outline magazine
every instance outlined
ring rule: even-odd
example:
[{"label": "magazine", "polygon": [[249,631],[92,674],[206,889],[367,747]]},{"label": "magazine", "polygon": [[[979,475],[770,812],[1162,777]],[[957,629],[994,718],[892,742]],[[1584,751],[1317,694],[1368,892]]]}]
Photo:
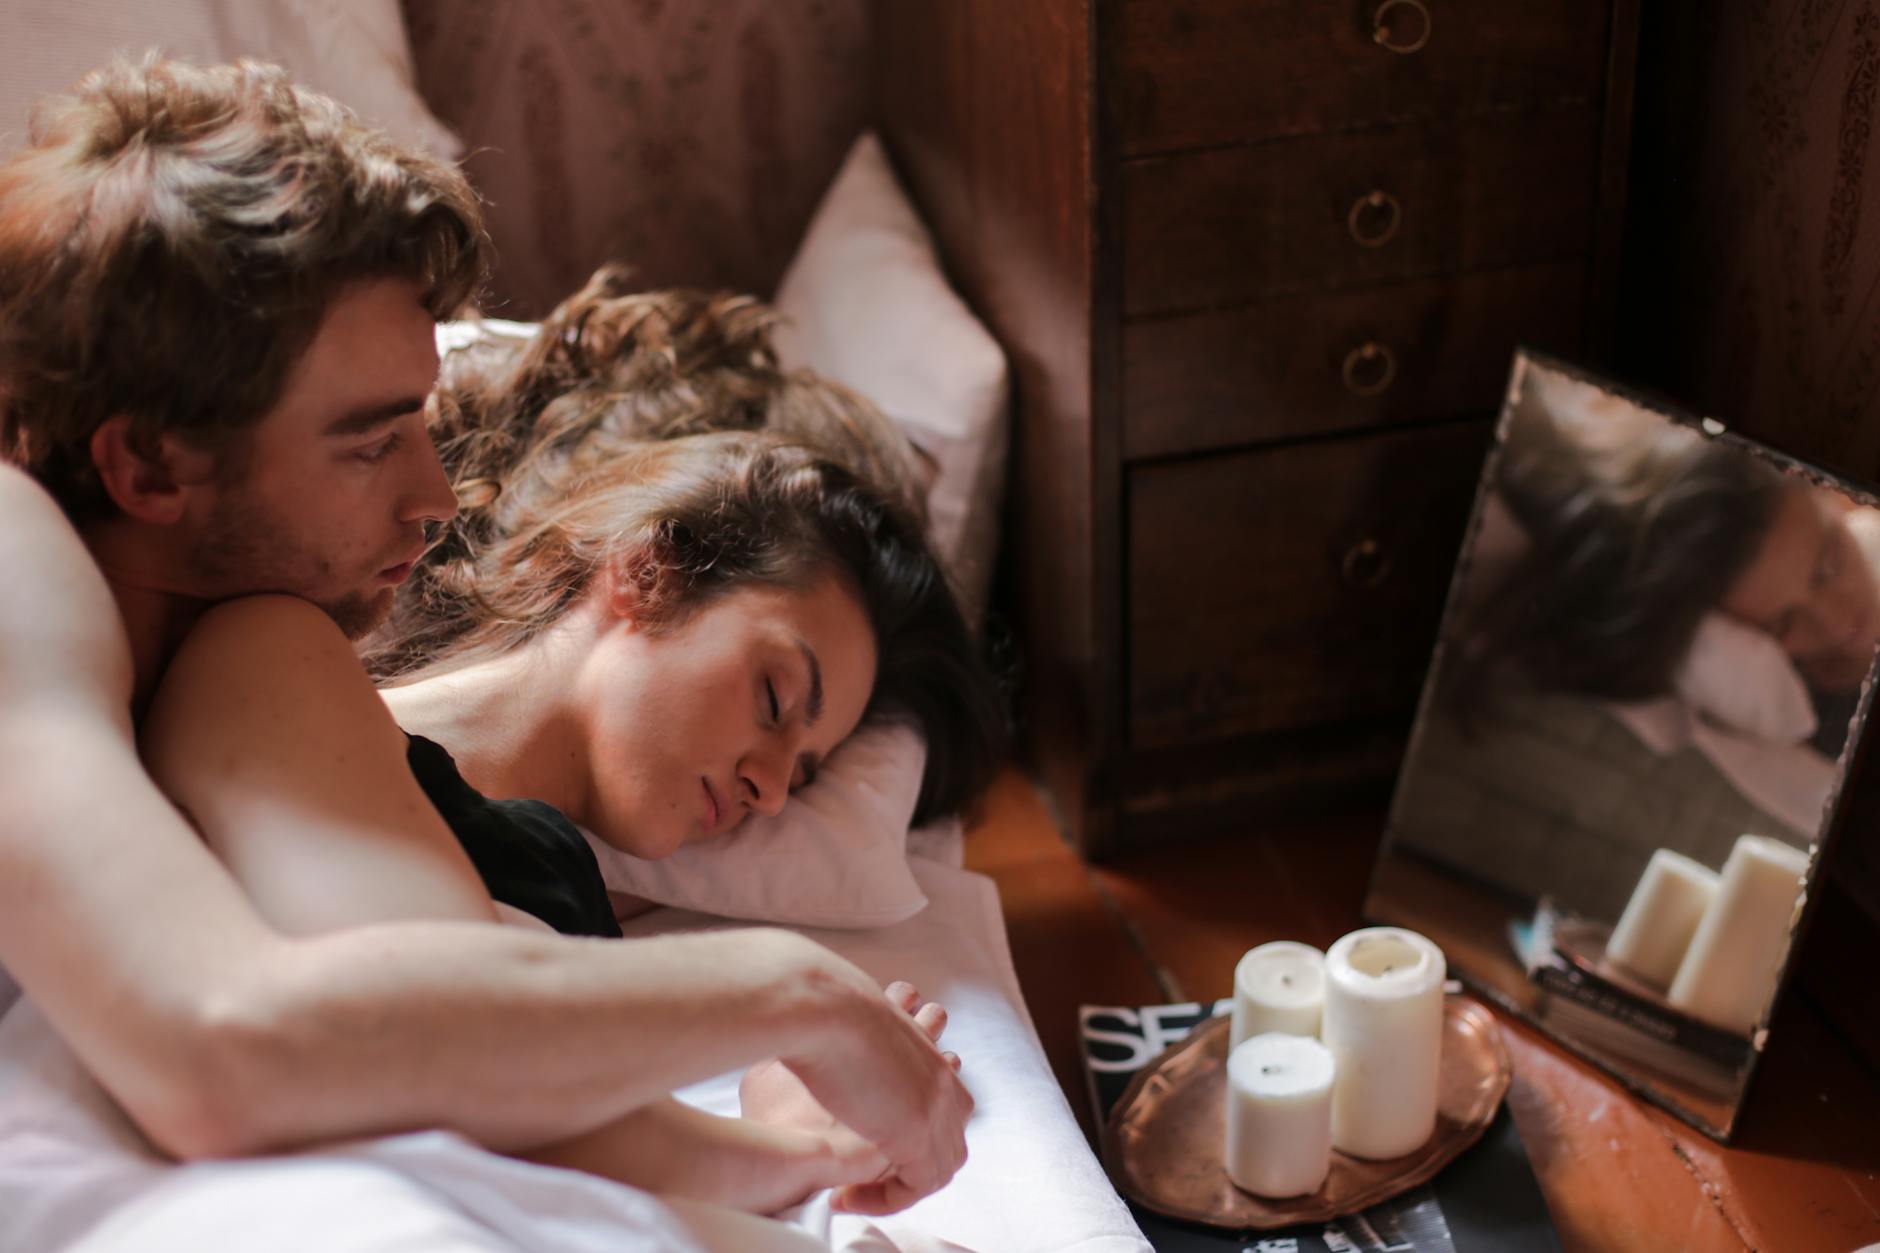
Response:
[{"label": "magazine", "polygon": [[[1524,1149],[1505,1105],[1482,1138],[1431,1182],[1365,1211],[1330,1222],[1280,1230],[1232,1231],[1168,1218],[1130,1202],[1133,1215],[1158,1253],[1464,1253],[1559,1253],[1558,1239]],[[1082,1006],[1079,1012],[1081,1049],[1090,1099],[1100,1126],[1137,1070],[1211,1016],[1231,1013],[1231,999],[1208,1004],[1187,1003],[1141,1007]]]}]

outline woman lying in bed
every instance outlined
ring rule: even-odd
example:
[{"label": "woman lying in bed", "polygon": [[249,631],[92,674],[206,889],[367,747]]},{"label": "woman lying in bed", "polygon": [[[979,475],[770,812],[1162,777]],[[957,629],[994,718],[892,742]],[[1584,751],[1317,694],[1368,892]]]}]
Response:
[{"label": "woman lying in bed", "polygon": [[[423,582],[433,629],[409,655],[427,654],[433,723],[478,730],[470,781],[496,796],[547,796],[611,841],[651,856],[732,828],[746,813],[772,812],[865,717],[911,718],[933,742],[959,746],[964,767],[928,774],[929,808],[963,801],[985,766],[993,708],[967,631],[913,520],[883,492],[826,455],[771,435],[733,432],[648,444],[614,438],[605,422],[575,429],[536,421],[553,405],[534,410],[529,430],[480,428],[471,442],[509,442],[501,491],[488,491]],[[272,921],[300,932],[417,916],[489,921],[498,916],[484,883],[516,887],[509,906],[574,931],[612,932],[591,855],[551,805],[488,803],[460,779],[445,751],[412,739],[410,757],[427,786],[386,765],[398,730],[368,689],[352,691],[345,659],[310,648],[304,667],[244,669],[228,646],[288,610],[264,599],[212,613],[179,655],[145,725],[150,764]],[[769,1121],[715,1119],[666,1101],[539,1156],[659,1190],[770,1211],[826,1186],[847,1186],[841,1203],[863,1210],[892,1208],[898,1197],[873,1148],[817,1110],[788,1071],[769,1065],[747,1082],[748,1109]],[[291,739],[293,770],[260,769],[275,822],[238,823],[226,798],[240,792],[258,740]],[[890,989],[934,1036],[945,1015],[902,987]],[[683,1022],[673,1031],[709,1033],[711,1022]],[[444,588],[474,569],[491,578]]]},{"label": "woman lying in bed", "polygon": [[[642,858],[672,852],[587,809],[559,772],[534,770],[514,752],[520,704],[511,708],[503,666],[483,664],[499,654],[515,665],[562,589],[539,551],[521,562],[511,556],[545,511],[557,512],[586,467],[641,455],[646,443],[709,431],[764,429],[807,441],[888,492],[904,512],[920,518],[925,486],[919,456],[899,430],[871,405],[827,380],[779,369],[769,338],[775,315],[751,298],[680,291],[633,293],[619,270],[606,267],[548,317],[529,340],[490,336],[450,354],[443,364],[432,426],[464,507],[416,569],[387,626],[367,642],[366,657],[402,727],[447,745],[466,776],[485,791],[549,799],[612,846]],[[902,598],[899,607],[879,606],[878,623],[896,619],[873,702],[865,761],[839,754],[821,791],[905,797],[915,826],[959,811],[987,782],[1000,724],[997,702],[924,544],[917,560],[896,572],[888,549],[874,553],[880,593]],[[866,847],[870,866],[884,840],[898,844],[911,815],[848,806],[884,828],[878,835],[805,830],[823,819],[793,805],[787,828],[820,860]],[[772,789],[753,813],[773,815],[783,798]],[[679,902],[724,913],[704,891]],[[918,734],[893,733],[894,722]]]}]

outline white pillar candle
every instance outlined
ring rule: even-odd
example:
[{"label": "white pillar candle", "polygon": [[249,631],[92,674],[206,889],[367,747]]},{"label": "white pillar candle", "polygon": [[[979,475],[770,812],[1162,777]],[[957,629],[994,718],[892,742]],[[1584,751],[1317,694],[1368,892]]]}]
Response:
[{"label": "white pillar candle", "polygon": [[1332,1142],[1341,1151],[1360,1158],[1386,1159],[1408,1154],[1423,1145],[1434,1131],[1439,1087],[1446,963],[1442,951],[1424,936],[1401,928],[1377,927],[1352,932],[1335,943],[1326,955],[1326,980],[1321,1035],[1336,1064]]},{"label": "white pillar candle", "polygon": [[1295,1034],[1271,1033],[1255,1036],[1235,1047],[1228,1057],[1228,1103],[1225,1161],[1227,1173],[1237,1186],[1256,1195],[1277,1198],[1307,1195],[1316,1192],[1326,1179],[1330,1165],[1332,1102],[1335,1068],[1331,1053],[1316,1039]]},{"label": "white pillar candle", "polygon": [[1316,1037],[1319,1031],[1324,979],[1324,953],[1310,945],[1289,941],[1278,941],[1261,945],[1245,953],[1236,966],[1230,1048],[1251,1037],[1271,1032]]},{"label": "white pillar candle", "polygon": [[1727,1030],[1748,1034],[1763,1015],[1773,996],[1808,864],[1808,853],[1778,840],[1746,834],[1738,839],[1724,866],[1716,893],[1701,918],[1669,991],[1671,1005]]},{"label": "white pillar candle", "polygon": [[1702,915],[1715,894],[1719,879],[1718,873],[1688,857],[1667,849],[1658,849],[1653,854],[1607,944],[1606,957],[1633,974],[1661,987],[1668,987],[1676,975]]}]

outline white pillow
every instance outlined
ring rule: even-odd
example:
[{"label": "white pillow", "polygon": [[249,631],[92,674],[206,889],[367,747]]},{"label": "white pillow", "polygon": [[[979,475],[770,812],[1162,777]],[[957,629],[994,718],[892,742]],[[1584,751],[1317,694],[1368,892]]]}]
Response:
[{"label": "white pillow", "polygon": [[1754,739],[1777,744],[1795,744],[1809,739],[1818,726],[1810,691],[1783,647],[1769,633],[1720,612],[1706,613],[1675,679],[1676,690],[1688,703],[1722,725]]},{"label": "white pillow", "polygon": [[43,95],[67,89],[82,75],[105,64],[115,53],[138,57],[152,47],[201,65],[251,57],[278,62],[298,81],[332,96],[370,124],[448,160],[461,154],[462,142],[426,108],[416,89],[413,65],[398,0],[165,0],[13,0],[6,18],[6,38],[0,41],[0,158],[24,145],[31,106]]},{"label": "white pillow", "polygon": [[905,840],[919,791],[925,754],[921,737],[908,727],[885,725],[862,728],[829,755],[812,784],[794,793],[776,818],[751,818],[730,834],[685,846],[664,860],[645,860],[618,850],[586,831],[609,889],[660,903],[743,920],[855,929],[889,925],[918,913],[928,902],[907,865]]},{"label": "white pillow", "polygon": [[935,459],[940,470],[929,495],[931,538],[958,585],[970,621],[983,614],[999,536],[999,514],[1007,456],[1008,372],[1001,348],[947,283],[930,234],[903,193],[876,136],[861,135],[817,211],[773,302],[785,317],[774,338],[780,359],[787,367],[805,367],[851,388],[874,402]]}]

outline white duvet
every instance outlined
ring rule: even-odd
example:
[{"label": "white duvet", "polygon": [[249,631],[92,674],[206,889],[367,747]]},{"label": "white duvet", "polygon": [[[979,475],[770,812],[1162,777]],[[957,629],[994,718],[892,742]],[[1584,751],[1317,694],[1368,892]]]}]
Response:
[{"label": "white duvet", "polygon": [[[829,1248],[865,1253],[966,1249],[989,1253],[1076,1249],[1080,1253],[1143,1253],[1149,1248],[1091,1155],[1039,1048],[1013,974],[995,891],[981,875],[912,859],[931,907],[906,922],[872,932],[806,930],[882,980],[906,978],[949,1007],[948,1046],[960,1053],[977,1108],[968,1129],[969,1161],[949,1187],[900,1214],[877,1220],[830,1213],[825,1195],[779,1220],[757,1219],[708,1206],[675,1205],[606,1181],[492,1155],[449,1133],[427,1133],[364,1141],[292,1157],[176,1166],[158,1157],[76,1063],[30,1003],[18,1003],[0,1023],[0,1253],[193,1253],[219,1249],[317,1253],[439,1253],[472,1250],[584,1253],[627,1250],[748,1253]],[[632,922],[630,935],[732,925],[700,915],[662,909]],[[736,1075],[726,1075],[678,1094],[713,1112],[736,1112]]]}]

